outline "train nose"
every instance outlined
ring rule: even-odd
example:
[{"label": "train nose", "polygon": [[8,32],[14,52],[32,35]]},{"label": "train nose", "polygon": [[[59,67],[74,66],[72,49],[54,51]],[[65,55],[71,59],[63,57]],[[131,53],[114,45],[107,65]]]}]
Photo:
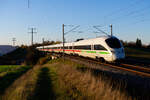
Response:
[{"label": "train nose", "polygon": [[116,54],[112,54],[112,60],[115,61],[118,57],[117,58]]},{"label": "train nose", "polygon": [[112,57],[113,61],[121,59],[124,59],[125,58],[125,54],[123,49],[118,50],[112,51]]},{"label": "train nose", "polygon": [[112,56],[113,61],[123,59],[125,58],[125,55],[123,54],[118,55],[114,54]]}]

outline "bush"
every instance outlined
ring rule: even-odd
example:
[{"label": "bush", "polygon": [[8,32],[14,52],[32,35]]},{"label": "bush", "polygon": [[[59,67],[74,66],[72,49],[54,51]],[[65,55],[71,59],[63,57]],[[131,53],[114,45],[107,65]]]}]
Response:
[{"label": "bush", "polygon": [[25,64],[28,65],[34,65],[38,62],[39,58],[44,56],[43,53],[42,53],[39,51],[34,47],[31,47],[27,48],[27,54],[25,60]]},{"label": "bush", "polygon": [[142,47],[142,43],[141,40],[137,38],[136,43],[136,47]]},{"label": "bush", "polygon": [[49,59],[50,61],[49,57],[42,57],[44,58],[40,58],[38,62],[38,64],[43,65],[41,64],[45,64]]}]

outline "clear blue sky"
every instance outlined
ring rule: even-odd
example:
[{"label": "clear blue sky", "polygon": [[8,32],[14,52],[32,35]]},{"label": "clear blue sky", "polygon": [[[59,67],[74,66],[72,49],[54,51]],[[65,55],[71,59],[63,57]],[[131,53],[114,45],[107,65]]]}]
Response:
[{"label": "clear blue sky", "polygon": [[[37,34],[34,35],[34,42],[41,42],[43,37],[47,40],[61,40],[62,34],[62,24],[70,25],[81,25],[76,31],[83,31],[83,33],[71,32],[65,36],[67,41],[73,41],[78,38],[93,38],[102,34],[94,33],[92,32],[97,31],[91,26],[96,25],[104,26],[100,28],[110,34],[109,24],[113,24],[113,31],[114,35],[124,40],[131,41],[135,41],[137,37],[141,39],[143,43],[149,44],[150,42],[150,0],[30,0],[30,9],[28,6],[27,0],[0,0],[0,44],[12,44],[12,38],[15,37],[17,41],[16,42],[18,45],[23,44],[30,44],[31,36],[28,32],[29,27],[37,27]],[[71,30],[71,27],[67,26],[69,27],[65,27],[65,31]]]}]

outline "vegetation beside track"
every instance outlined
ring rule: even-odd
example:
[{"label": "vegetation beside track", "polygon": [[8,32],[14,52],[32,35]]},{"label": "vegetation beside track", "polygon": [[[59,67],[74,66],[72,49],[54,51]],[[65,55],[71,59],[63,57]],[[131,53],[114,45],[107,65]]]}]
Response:
[{"label": "vegetation beside track", "polygon": [[[150,83],[149,79],[137,77],[137,76],[117,74],[105,71],[104,72],[97,69],[94,69],[78,63],[73,61],[67,60],[64,61],[66,62],[62,62],[62,60],[54,60],[51,62],[53,63],[49,62],[51,64],[56,64],[50,67],[53,68],[57,71],[55,71],[57,74],[57,79],[60,84],[59,86],[61,87],[58,87],[63,89],[60,89],[65,91],[61,92],[62,93],[67,94],[66,97],[71,97],[71,99],[87,99],[87,97],[92,100],[92,99],[97,100],[95,97],[101,98],[105,100],[106,99],[113,100],[113,96],[115,99],[115,96],[119,98],[119,100],[130,100],[132,97],[132,100],[139,100],[143,99],[145,100],[149,100],[150,96],[149,95],[149,83]],[[105,93],[108,94],[106,97],[110,97],[112,96],[109,96],[113,94],[112,98],[105,98],[105,94]],[[90,86],[91,87],[92,87],[96,90],[91,90]],[[104,87],[100,87],[102,86],[99,84],[104,84]],[[104,94],[100,94],[101,92],[102,90],[104,93]],[[123,96],[124,99],[123,99],[119,96]],[[93,80],[95,80],[95,83],[93,83]],[[119,93],[114,93],[117,91]],[[89,78],[88,76],[90,76],[90,80]],[[91,66],[93,65],[88,65]],[[81,73],[81,78],[80,76]],[[95,94],[90,94],[93,93]],[[103,90],[104,88],[104,92]]]},{"label": "vegetation beside track", "polygon": [[35,85],[36,85],[36,81],[38,76],[37,76],[39,72],[39,70],[41,66],[34,66],[36,67],[32,67],[32,69],[31,69],[25,73],[19,78],[14,81],[13,84],[6,89],[4,94],[1,95],[1,99],[4,100],[32,100],[30,99],[34,91]]},{"label": "vegetation beside track", "polygon": [[15,50],[5,55],[1,56],[0,57],[0,65],[19,65],[23,64],[28,65],[34,65],[38,62],[39,58],[45,56],[45,54],[39,51],[33,46],[28,47],[24,46],[20,47],[19,47]]},{"label": "vegetation beside track", "polygon": [[[87,66],[83,66],[85,65],[75,63],[71,61],[66,60],[65,62],[61,62],[64,60],[59,60],[50,61],[49,63],[44,66],[48,67],[50,70],[50,74],[52,81],[52,85],[54,89],[51,90],[54,90],[55,98],[57,100],[84,100],[82,99],[89,100],[100,100],[98,99],[107,100],[131,100],[131,97],[127,96],[125,92],[120,92],[120,90],[119,86],[115,89],[112,89],[112,85],[108,84],[111,82],[109,81],[107,81],[107,82],[101,79],[101,76],[97,77],[95,77],[90,73],[92,72],[88,71],[84,73],[78,70],[78,68],[82,68]],[[119,85],[119,82],[118,84]]]},{"label": "vegetation beside track", "polygon": [[131,57],[137,57],[146,58],[150,59],[150,49],[148,48],[137,48],[129,47],[125,47],[125,51],[127,58],[128,56]]},{"label": "vegetation beside track", "polygon": [[120,89],[113,89],[111,85],[110,86],[109,81],[105,82],[106,81],[101,80],[101,75],[98,79],[92,75],[90,71],[84,73],[78,70],[78,68],[86,67],[86,66],[72,62],[72,61],[67,60],[63,63],[61,59],[56,59],[58,60],[52,60],[47,63],[43,65],[37,65],[24,74],[19,78],[13,82],[13,84],[9,86],[1,96],[2,100],[39,100],[43,99],[48,100],[80,100],[84,99],[89,100],[97,100],[101,99],[106,100],[131,100],[131,97],[127,96],[125,92],[120,92]]},{"label": "vegetation beside track", "polygon": [[129,47],[125,47],[125,50],[126,58],[130,60],[131,58],[131,60],[135,60],[136,62],[141,63],[141,62],[150,64],[150,48],[143,48]]},{"label": "vegetation beside track", "polygon": [[16,70],[18,68],[22,66],[19,65],[0,65],[0,73],[4,72],[13,71],[11,70]]},{"label": "vegetation beside track", "polygon": [[23,67],[19,67],[12,70],[8,70],[5,72],[0,73],[0,95],[4,93],[6,89],[7,88],[18,78],[26,72],[32,67],[29,66],[21,66]]},{"label": "vegetation beside track", "polygon": [[[124,85],[125,83],[121,84],[119,80],[117,77],[115,82],[107,73],[96,71],[92,69],[91,69],[84,65],[80,63],[80,64],[76,62],[69,60],[65,60],[65,62],[61,59],[52,60],[48,61],[50,57],[42,57],[37,64],[39,64],[40,65],[36,65],[30,69],[30,70],[14,79],[6,88],[5,86],[4,92],[1,94],[2,100],[42,100],[40,99],[49,100],[83,100],[81,99],[90,100],[100,100],[98,99],[107,100],[138,100],[134,95],[130,96],[131,95],[127,93],[126,88]],[[132,91],[132,89],[129,90]]]},{"label": "vegetation beside track", "polygon": [[27,52],[27,51],[26,47],[20,47],[15,50],[9,53],[2,56],[0,56],[0,65],[17,65],[23,62],[26,56]]}]

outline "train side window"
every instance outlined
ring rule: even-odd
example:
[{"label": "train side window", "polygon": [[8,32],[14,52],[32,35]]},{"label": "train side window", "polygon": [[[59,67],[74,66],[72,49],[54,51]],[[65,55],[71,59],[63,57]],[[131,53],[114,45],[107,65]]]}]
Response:
[{"label": "train side window", "polygon": [[77,46],[74,46],[74,49],[77,49]]},{"label": "train side window", "polygon": [[83,47],[86,49],[87,50],[91,50],[91,45],[87,45]]},{"label": "train side window", "polygon": [[108,50],[106,48],[100,45],[94,45],[94,50]]},{"label": "train side window", "polygon": [[91,50],[91,45],[83,45],[81,46],[74,46],[74,49],[80,49],[87,50]]},{"label": "train side window", "polygon": [[64,49],[68,49],[67,45],[66,47],[65,45]]},{"label": "train side window", "polygon": [[72,46],[69,46],[69,49],[72,49]]}]

